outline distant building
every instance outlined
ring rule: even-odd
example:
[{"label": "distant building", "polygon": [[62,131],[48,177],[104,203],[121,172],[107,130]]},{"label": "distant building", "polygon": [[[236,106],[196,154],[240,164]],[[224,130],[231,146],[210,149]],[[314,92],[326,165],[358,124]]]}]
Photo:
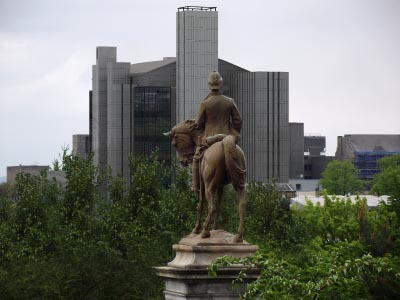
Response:
[{"label": "distant building", "polygon": [[[304,183],[297,183],[297,185],[308,186],[308,184],[303,182],[303,180],[320,179],[326,167],[335,157],[325,156],[326,140],[325,136],[316,135],[304,136],[304,123],[289,123],[290,133],[290,168],[289,166],[290,174],[290,182],[298,181]],[[314,191],[318,185],[312,184]]]},{"label": "distant building", "polygon": [[90,147],[90,138],[89,134],[75,134],[77,135],[73,135],[72,150],[74,154],[85,158],[91,152]]},{"label": "distant building", "polygon": [[52,179],[50,178],[54,178],[57,182],[61,184],[61,186],[65,186],[66,183],[65,172],[61,171],[53,171],[49,169],[49,166],[27,165],[21,165],[17,166],[8,166],[7,169],[7,183],[14,183],[19,172],[20,173],[25,173],[37,176],[43,171],[47,171],[47,178]]},{"label": "distant building", "polygon": [[326,156],[326,136],[321,136],[311,135],[304,137],[304,179],[320,179],[322,176],[322,174],[326,167],[335,157]]},{"label": "distant building", "polygon": [[14,183],[18,173],[23,172],[23,173],[27,173],[33,175],[39,175],[42,171],[46,170],[47,171],[49,170],[49,166],[31,165],[20,165],[18,166],[8,166],[7,169],[7,183]]},{"label": "distant building", "polygon": [[91,122],[89,127],[93,129],[90,135],[91,148],[94,154],[94,162],[103,167],[110,166],[113,174],[129,178],[130,174],[129,165],[129,153],[148,155],[158,149],[160,154],[160,159],[170,162],[171,158],[171,149],[170,142],[161,133],[169,131],[175,119],[174,103],[175,99],[175,59],[167,58],[161,61],[135,64],[117,62],[116,47],[97,47],[97,62],[93,69],[93,89],[90,95],[90,101]]},{"label": "distant building", "polygon": [[304,137],[304,155],[311,157],[324,156],[326,151],[326,138],[325,136],[317,135],[309,135]]},{"label": "distant building", "polygon": [[304,148],[305,150],[304,143],[304,123],[295,123],[289,122],[289,148],[290,156],[289,163],[290,161],[289,168],[289,179],[304,179]]},{"label": "distant building", "polygon": [[319,190],[320,192],[320,188],[319,179],[289,179],[289,184],[296,190],[296,194],[297,196],[302,195],[314,195],[314,197]]},{"label": "distant building", "polygon": [[312,180],[313,179],[320,179],[322,178],[322,174],[325,170],[328,164],[334,160],[336,158],[333,156],[317,156],[313,157],[309,157],[307,160],[304,160],[308,163],[304,165],[309,167],[307,172],[305,172],[306,176],[310,176]]},{"label": "distant building", "polygon": [[319,180],[328,163],[335,158],[325,155],[326,137],[317,135],[304,136],[304,123],[289,123],[290,133],[290,174],[289,183],[296,191],[296,195],[311,195],[315,196],[320,190]]},{"label": "distant building", "polygon": [[[370,210],[377,208],[380,203],[387,203],[389,196],[383,196],[365,195],[359,196],[355,195],[347,196],[335,196],[335,201],[342,201],[349,200],[353,203],[355,203],[361,199],[365,199],[367,205]],[[302,195],[298,195],[291,199],[291,204],[296,206],[302,208],[307,205],[307,203],[309,200],[312,204],[317,205],[317,204],[324,205],[325,200],[323,196]]]},{"label": "distant building", "polygon": [[176,121],[178,122],[195,117],[199,106],[199,100],[204,99],[209,93],[207,82],[209,73],[213,70],[218,70],[218,13],[215,7],[206,7],[186,6],[184,7],[179,7],[176,16],[176,26],[177,30],[176,41],[176,90],[177,94],[176,101]]},{"label": "distant building", "polygon": [[335,157],[339,160],[351,160],[359,171],[359,178],[367,181],[372,180],[375,174],[379,173],[379,167],[377,161],[384,157],[396,154],[400,154],[400,135],[376,135],[359,134],[355,135],[350,135],[338,136],[338,142]]},{"label": "distant building", "polygon": [[284,72],[247,72],[234,75],[230,84],[233,98],[237,100],[238,108],[242,115],[243,120],[241,138],[240,144],[245,152],[247,163],[247,177],[249,181],[256,181],[265,182],[272,179],[277,179],[283,183],[287,183],[289,178],[289,149],[288,94],[288,73]]},{"label": "distant building", "polygon": [[115,47],[96,47],[96,63],[93,67],[93,78],[92,90],[89,94],[90,147],[94,154],[94,162],[102,167],[111,166],[113,176],[129,177],[129,153],[136,153],[147,155],[155,149],[159,149],[160,159],[170,162],[175,152],[171,148],[170,141],[161,134],[167,132],[179,121],[196,117],[200,101],[205,98],[208,92],[207,77],[212,70],[218,70],[223,78],[223,94],[234,98],[243,118],[242,133],[240,144],[245,152],[248,164],[247,180],[265,182],[276,178],[281,182],[289,182],[289,161],[288,84],[289,74],[285,72],[251,72],[226,61],[218,58],[218,13],[215,7],[189,7],[179,8],[177,14],[177,58],[167,57],[162,60],[132,64],[125,62],[117,62],[117,52]]}]

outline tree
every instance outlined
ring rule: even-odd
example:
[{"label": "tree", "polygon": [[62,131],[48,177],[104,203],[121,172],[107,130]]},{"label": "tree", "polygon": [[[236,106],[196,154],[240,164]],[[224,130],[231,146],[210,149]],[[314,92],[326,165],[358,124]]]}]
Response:
[{"label": "tree", "polygon": [[398,223],[400,227],[400,154],[391,156],[385,157],[379,160],[378,162],[381,172],[375,175],[371,192],[372,193],[380,195],[389,195],[389,209],[397,213],[398,219]]},{"label": "tree", "polygon": [[54,159],[52,163],[53,165],[52,169],[54,170],[52,171],[61,171],[62,168],[61,167],[60,163],[58,159]]},{"label": "tree", "polygon": [[379,160],[378,163],[381,172],[375,175],[371,192],[380,195],[389,195],[393,199],[400,200],[400,154],[391,156],[385,157]]},{"label": "tree", "polygon": [[357,178],[357,170],[353,164],[349,161],[341,161],[335,160],[330,162],[325,170],[322,174],[322,178],[320,182],[323,188],[327,190],[328,194],[341,195],[345,195],[349,193],[354,193],[362,191],[363,187],[363,181]]},{"label": "tree", "polygon": [[[261,277],[248,285],[245,293],[241,299],[251,300],[296,299],[318,299],[322,300],[333,299],[400,299],[400,263],[398,238],[400,229],[396,226],[396,215],[388,210],[385,205],[380,205],[374,210],[368,210],[366,199],[358,198],[355,203],[335,196],[329,196],[325,194],[325,205],[314,205],[310,202],[302,209],[292,209],[286,214],[274,214],[277,223],[291,219],[293,224],[297,227],[302,227],[301,238],[297,239],[291,238],[292,245],[280,242],[287,238],[288,234],[276,235],[271,235],[267,232],[276,229],[269,227],[264,234],[276,242],[259,240],[259,245],[262,250],[251,256],[242,259],[238,259],[226,256],[216,260],[209,269],[210,275],[218,275],[218,268],[241,264],[249,268],[259,268]],[[260,222],[258,229],[257,224],[253,224],[255,232],[262,230],[266,226]],[[245,269],[234,282],[239,282],[247,276]],[[268,195],[263,191],[256,196],[262,198]],[[250,231],[245,239],[252,239],[254,234]],[[272,198],[263,201],[271,202]],[[269,197],[273,196],[270,192]]]},{"label": "tree", "polygon": [[[189,179],[187,169],[177,168],[173,170],[176,178],[175,184],[169,187],[166,178],[171,172],[170,167],[158,161],[155,154],[150,157],[131,157],[131,184],[126,184],[123,178],[112,178],[99,173],[92,160],[92,156],[84,158],[69,154],[64,150],[61,162],[66,175],[67,184],[62,188],[54,179],[47,178],[47,172],[43,172],[38,176],[22,173],[17,176],[16,182],[13,186],[0,185],[0,298],[13,300],[32,299],[99,299],[161,299],[163,284],[152,269],[153,266],[164,265],[173,259],[172,244],[176,243],[193,228],[196,214],[196,200],[188,187]],[[105,198],[99,188],[106,179],[109,195]]]}]

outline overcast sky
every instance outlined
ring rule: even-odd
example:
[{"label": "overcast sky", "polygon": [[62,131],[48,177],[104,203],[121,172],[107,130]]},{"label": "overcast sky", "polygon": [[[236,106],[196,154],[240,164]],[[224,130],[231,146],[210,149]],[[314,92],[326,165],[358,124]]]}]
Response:
[{"label": "overcast sky", "polygon": [[88,133],[88,92],[91,88],[91,65],[95,64],[95,46],[116,46],[119,60],[134,63],[161,59],[166,56],[175,56],[176,12],[178,7],[190,5],[216,6],[219,13],[219,57],[251,71],[289,71],[289,121],[304,123],[305,133],[327,136],[327,155],[334,155],[336,148],[336,136],[347,134],[400,134],[400,0],[268,0],[252,1],[226,0],[222,1],[132,0],[28,0],[0,0],[0,176],[6,176],[6,166],[25,164],[50,164],[59,154],[63,146],[72,145],[72,134]]}]

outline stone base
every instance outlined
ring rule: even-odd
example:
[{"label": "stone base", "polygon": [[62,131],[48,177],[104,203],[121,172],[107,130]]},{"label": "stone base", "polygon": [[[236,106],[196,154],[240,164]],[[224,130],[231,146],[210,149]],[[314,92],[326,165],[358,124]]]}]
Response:
[{"label": "stone base", "polygon": [[244,266],[239,265],[232,267],[219,269],[217,277],[209,277],[207,269],[211,262],[217,258],[226,255],[232,256],[238,258],[242,258],[254,253],[258,250],[257,246],[251,245],[245,242],[241,243],[234,243],[232,234],[219,230],[211,231],[211,237],[202,239],[199,235],[192,234],[182,239],[179,244],[172,246],[176,253],[176,258],[165,267],[156,267],[157,274],[164,280],[166,286],[164,292],[166,300],[191,299],[191,300],[204,299],[216,299],[220,300],[229,299],[239,299],[239,295],[244,293],[247,283],[255,280],[259,274],[258,270],[247,270],[246,273],[248,275],[245,282],[238,284],[233,290],[232,283]]}]

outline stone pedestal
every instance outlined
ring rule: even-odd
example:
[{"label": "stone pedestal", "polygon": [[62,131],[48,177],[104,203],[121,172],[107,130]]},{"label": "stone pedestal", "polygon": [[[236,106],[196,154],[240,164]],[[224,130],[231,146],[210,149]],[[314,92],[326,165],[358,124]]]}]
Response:
[{"label": "stone pedestal", "polygon": [[202,299],[216,299],[220,300],[231,299],[239,299],[239,295],[245,291],[246,284],[256,279],[259,275],[257,270],[252,270],[246,271],[247,275],[246,282],[239,284],[233,289],[232,282],[243,268],[243,266],[239,265],[232,267],[219,269],[217,277],[209,277],[207,267],[217,258],[226,255],[232,256],[238,258],[242,258],[254,253],[258,250],[258,247],[245,242],[241,243],[234,243],[232,234],[219,230],[211,231],[211,238],[202,239],[199,235],[192,234],[182,239],[177,245],[173,245],[176,255],[175,259],[169,263],[167,267],[156,267],[157,274],[165,281],[165,300],[189,299],[193,300]]}]

